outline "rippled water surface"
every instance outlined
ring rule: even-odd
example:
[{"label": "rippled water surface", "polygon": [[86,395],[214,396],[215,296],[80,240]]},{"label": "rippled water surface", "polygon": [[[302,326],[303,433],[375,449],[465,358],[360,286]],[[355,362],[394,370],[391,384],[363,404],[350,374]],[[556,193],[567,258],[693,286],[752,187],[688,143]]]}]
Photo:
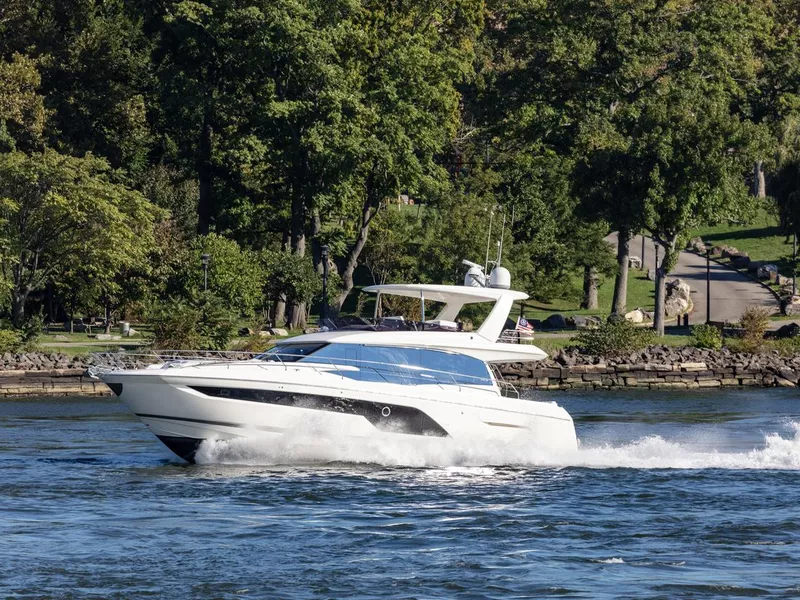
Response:
[{"label": "rippled water surface", "polygon": [[[601,393],[550,395],[574,415],[582,449],[569,457],[540,456],[525,449],[463,447],[449,454],[417,448],[348,448],[321,441],[313,452],[294,452],[290,444],[279,448],[208,446],[200,453],[205,464],[189,466],[175,458],[115,399],[0,400],[0,597],[346,598],[509,598],[532,597],[619,598],[800,597],[800,394],[794,391],[760,390],[701,394]],[[301,463],[311,459],[332,461],[319,467]]]}]

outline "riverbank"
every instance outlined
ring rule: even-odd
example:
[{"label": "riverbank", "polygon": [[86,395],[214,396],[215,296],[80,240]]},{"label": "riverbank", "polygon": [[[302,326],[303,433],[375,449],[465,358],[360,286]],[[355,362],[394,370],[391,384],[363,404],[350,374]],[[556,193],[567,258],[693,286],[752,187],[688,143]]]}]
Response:
[{"label": "riverbank", "polygon": [[[543,362],[500,365],[503,377],[518,387],[549,390],[590,389],[690,389],[732,387],[775,387],[792,388],[800,385],[800,356],[783,357],[774,352],[757,354],[733,353],[726,349],[715,351],[684,347],[653,346],[645,350],[621,357],[609,358],[582,355],[573,350],[560,350]],[[98,396],[111,395],[110,389],[103,383],[89,377],[87,371],[94,361],[91,357],[71,357],[61,354],[36,353],[14,354],[0,355],[0,397],[67,396]]]},{"label": "riverbank", "polygon": [[644,350],[621,357],[609,358],[582,355],[573,350],[561,350],[544,361],[535,363],[503,365],[501,371],[505,379],[517,386],[548,390],[636,388],[655,389],[689,389],[731,387],[797,387],[800,376],[800,356],[784,357],[775,352],[754,354],[734,353],[726,348],[716,351],[686,347],[652,346]]}]

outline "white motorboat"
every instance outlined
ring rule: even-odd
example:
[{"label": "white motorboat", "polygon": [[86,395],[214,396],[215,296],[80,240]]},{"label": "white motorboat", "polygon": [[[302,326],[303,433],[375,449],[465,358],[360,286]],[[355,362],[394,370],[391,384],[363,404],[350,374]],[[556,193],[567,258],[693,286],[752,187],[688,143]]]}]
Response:
[{"label": "white motorboat", "polygon": [[[578,445],[571,415],[554,403],[520,398],[512,386],[503,381],[493,364],[539,360],[547,355],[533,344],[505,343],[502,336],[513,302],[527,298],[525,293],[505,289],[439,285],[380,285],[366,289],[379,295],[395,295],[420,298],[423,318],[416,322],[380,317],[376,307],[376,321],[358,328],[323,331],[282,340],[268,352],[243,361],[223,356],[209,359],[171,360],[136,370],[100,370],[97,374],[171,451],[190,462],[204,440],[231,440],[283,436],[311,426],[326,435],[375,442],[377,436],[385,436],[387,441],[419,439],[420,435],[447,444],[455,440],[461,444],[525,444],[551,452],[574,451]],[[475,332],[459,331],[458,315],[465,305],[484,302],[495,303],[488,316]],[[425,299],[444,304],[434,321],[424,320]]]}]

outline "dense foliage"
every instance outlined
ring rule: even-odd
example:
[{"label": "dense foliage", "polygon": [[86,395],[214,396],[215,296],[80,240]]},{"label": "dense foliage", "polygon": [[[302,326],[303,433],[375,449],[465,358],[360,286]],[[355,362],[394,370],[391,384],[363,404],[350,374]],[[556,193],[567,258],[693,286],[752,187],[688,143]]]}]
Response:
[{"label": "dense foliage", "polygon": [[[233,317],[258,315],[276,325],[302,326],[321,298],[322,246],[330,248],[328,300],[334,310],[348,309],[347,296],[356,285],[401,280],[458,283],[464,275],[460,260],[497,260],[496,241],[503,240],[502,264],[511,270],[516,286],[539,300],[580,297],[591,306],[600,274],[617,275],[614,311],[625,312],[627,240],[638,231],[650,234],[663,248],[657,271],[656,329],[663,328],[664,282],[689,231],[698,225],[749,219],[766,180],[773,188],[787,232],[799,229],[800,10],[795,1],[651,0],[380,0],[224,0],[106,1],[6,0],[0,10],[0,310],[18,327],[43,308],[48,319],[62,321],[85,315],[113,319],[175,311],[175,329],[189,333],[206,286],[200,255],[209,254],[207,289]],[[602,239],[613,230],[621,234],[616,254]]]},{"label": "dense foliage", "polygon": [[718,327],[708,324],[700,324],[692,327],[689,345],[693,347],[717,350],[721,349],[723,344],[722,333]]},{"label": "dense foliage", "polygon": [[573,339],[577,347],[584,353],[596,356],[612,357],[626,355],[641,350],[654,343],[655,338],[653,329],[638,327],[624,319],[618,319],[610,318],[597,327],[580,331]]}]

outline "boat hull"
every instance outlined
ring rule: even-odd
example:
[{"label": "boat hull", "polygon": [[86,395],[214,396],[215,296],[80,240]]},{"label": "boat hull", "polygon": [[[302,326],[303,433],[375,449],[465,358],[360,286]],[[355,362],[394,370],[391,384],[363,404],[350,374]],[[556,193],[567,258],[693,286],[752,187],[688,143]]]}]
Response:
[{"label": "boat hull", "polygon": [[299,431],[333,439],[347,439],[356,444],[361,440],[366,444],[403,441],[414,443],[424,439],[426,444],[431,442],[481,444],[523,444],[553,452],[570,452],[577,448],[574,426],[568,413],[553,403],[503,397],[493,388],[483,389],[454,385],[428,385],[406,386],[360,382],[336,373],[301,367],[265,369],[254,380],[251,369],[230,367],[226,369],[176,369],[108,372],[101,377],[167,447],[182,459],[193,462],[203,440],[277,440],[294,437]]}]

